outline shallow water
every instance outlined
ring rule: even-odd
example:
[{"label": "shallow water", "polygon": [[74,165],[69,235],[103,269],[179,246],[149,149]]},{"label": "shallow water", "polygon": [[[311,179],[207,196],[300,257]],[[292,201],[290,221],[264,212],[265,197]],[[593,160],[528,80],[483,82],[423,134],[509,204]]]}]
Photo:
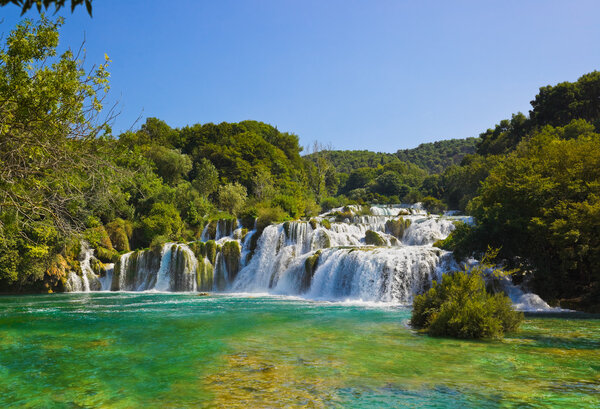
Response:
[{"label": "shallow water", "polygon": [[411,312],[404,308],[320,303],[274,297],[226,296],[201,297],[191,294],[130,293],[83,293],[73,294],[9,297],[0,297],[0,407],[47,408],[136,408],[227,407],[252,408],[271,407],[415,408],[512,407],[597,408],[600,404],[600,319],[563,314],[528,316],[520,332],[499,341],[463,341],[431,338],[413,333],[406,324]]}]

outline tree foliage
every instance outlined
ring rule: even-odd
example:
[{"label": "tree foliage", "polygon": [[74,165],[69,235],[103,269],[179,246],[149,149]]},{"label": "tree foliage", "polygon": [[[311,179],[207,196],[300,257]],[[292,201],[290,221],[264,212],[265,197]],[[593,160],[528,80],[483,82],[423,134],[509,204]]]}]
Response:
[{"label": "tree foliage", "polygon": [[523,314],[513,310],[511,300],[503,293],[493,294],[487,291],[485,280],[485,269],[491,267],[485,264],[488,260],[484,257],[481,264],[473,268],[442,275],[441,281],[434,281],[431,288],[423,294],[416,296],[413,302],[411,325],[428,333],[433,336],[446,336],[458,338],[501,338],[505,332],[511,332],[517,330],[523,318]]},{"label": "tree foliage", "polygon": [[479,195],[472,201],[470,208],[477,221],[476,233],[479,241],[501,248],[501,256],[508,259],[525,258],[538,273],[535,277],[537,289],[545,296],[574,296],[581,293],[585,287],[597,286],[600,279],[596,266],[600,259],[600,149],[600,135],[592,131],[594,127],[582,120],[575,120],[566,126],[555,128],[547,126],[519,145],[515,151],[500,161],[483,183]]},{"label": "tree foliage", "polygon": [[421,144],[417,147],[412,149],[398,150],[395,155],[402,161],[414,164],[431,173],[441,173],[447,168],[453,165],[458,165],[466,155],[475,153],[476,147],[479,139],[471,137],[464,139],[451,139]]},{"label": "tree foliage", "polygon": [[[75,54],[70,49],[57,56],[58,30],[62,23],[61,18],[54,22],[42,16],[38,25],[26,19],[10,33],[0,51],[0,241],[0,258],[15,260],[5,263],[0,278],[6,285],[42,277],[44,265],[51,259],[62,238],[84,228],[86,219],[95,211],[101,213],[109,212],[111,184],[108,179],[117,178],[115,170],[105,158],[109,141],[101,135],[108,128],[96,118],[102,107],[102,101],[108,88],[107,60],[91,72],[86,72]],[[26,279],[16,280],[17,275]]]},{"label": "tree foliage", "polygon": [[[54,6],[56,12],[65,6],[68,0],[0,0],[0,6],[11,4],[21,7],[22,15],[35,6],[40,14],[43,9],[48,10],[50,6]],[[90,16],[92,16],[92,0],[71,0],[71,12],[73,12],[78,5],[85,5],[87,11]]]}]

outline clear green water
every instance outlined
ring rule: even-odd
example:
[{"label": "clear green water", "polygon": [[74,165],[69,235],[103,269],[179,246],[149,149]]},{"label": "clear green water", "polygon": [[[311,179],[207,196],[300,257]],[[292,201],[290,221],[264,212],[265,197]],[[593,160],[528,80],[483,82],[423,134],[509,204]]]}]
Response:
[{"label": "clear green water", "polygon": [[394,408],[534,407],[597,408],[600,404],[600,320],[571,317],[528,317],[521,332],[502,341],[478,342],[431,338],[415,334],[405,324],[411,312],[404,309],[387,309],[298,301],[266,297],[200,297],[192,294],[94,293],[0,298],[0,407],[49,408],[143,408],[220,407],[259,408],[295,407]]}]

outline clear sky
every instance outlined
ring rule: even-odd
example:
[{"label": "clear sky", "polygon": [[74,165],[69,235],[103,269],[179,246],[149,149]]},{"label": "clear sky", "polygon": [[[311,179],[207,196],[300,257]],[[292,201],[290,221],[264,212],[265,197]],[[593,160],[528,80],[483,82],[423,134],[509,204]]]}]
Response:
[{"label": "clear sky", "polygon": [[[437,140],[474,136],[517,111],[527,112],[540,86],[575,80],[583,74],[600,68],[600,2],[596,0],[436,1],[272,0],[268,1],[218,0],[161,1],[153,0],[93,0],[93,19],[82,8],[59,13],[67,18],[61,33],[61,47],[78,48],[85,35],[88,63],[103,61],[104,52],[111,58],[111,97],[119,100],[121,113],[114,126],[115,133],[130,128],[138,117],[156,116],[176,128],[187,124],[255,119],[275,125],[279,130],[297,133],[304,147],[316,139],[337,149],[365,149],[390,152]],[[15,6],[0,7],[0,31],[6,33],[19,21],[20,10]],[[25,17],[38,18],[37,11],[29,11]]]}]

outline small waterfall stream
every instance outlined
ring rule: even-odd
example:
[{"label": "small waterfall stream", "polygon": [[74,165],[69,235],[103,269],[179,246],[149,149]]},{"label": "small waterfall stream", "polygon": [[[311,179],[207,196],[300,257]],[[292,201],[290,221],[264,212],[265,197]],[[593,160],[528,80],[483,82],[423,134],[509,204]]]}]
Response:
[{"label": "small waterfall stream", "polygon": [[[433,243],[448,236],[454,230],[456,221],[471,223],[470,217],[450,215],[429,215],[420,206],[395,205],[363,207],[351,206],[332,210],[308,221],[292,221],[266,227],[261,234],[253,229],[243,237],[240,223],[233,220],[221,220],[208,223],[203,230],[201,240],[188,243],[167,243],[160,248],[124,254],[114,266],[106,265],[104,277],[98,278],[89,266],[94,252],[88,247],[82,249],[82,276],[75,275],[69,276],[69,290],[74,291],[106,290],[119,291],[211,291],[254,292],[292,295],[319,300],[356,300],[407,304],[411,302],[414,295],[427,289],[432,281],[458,267],[450,252],[434,247]],[[518,287],[507,284],[507,291],[515,303],[522,309],[548,309],[547,304],[533,294],[526,294]],[[259,240],[251,240],[255,234],[260,234]]]}]

